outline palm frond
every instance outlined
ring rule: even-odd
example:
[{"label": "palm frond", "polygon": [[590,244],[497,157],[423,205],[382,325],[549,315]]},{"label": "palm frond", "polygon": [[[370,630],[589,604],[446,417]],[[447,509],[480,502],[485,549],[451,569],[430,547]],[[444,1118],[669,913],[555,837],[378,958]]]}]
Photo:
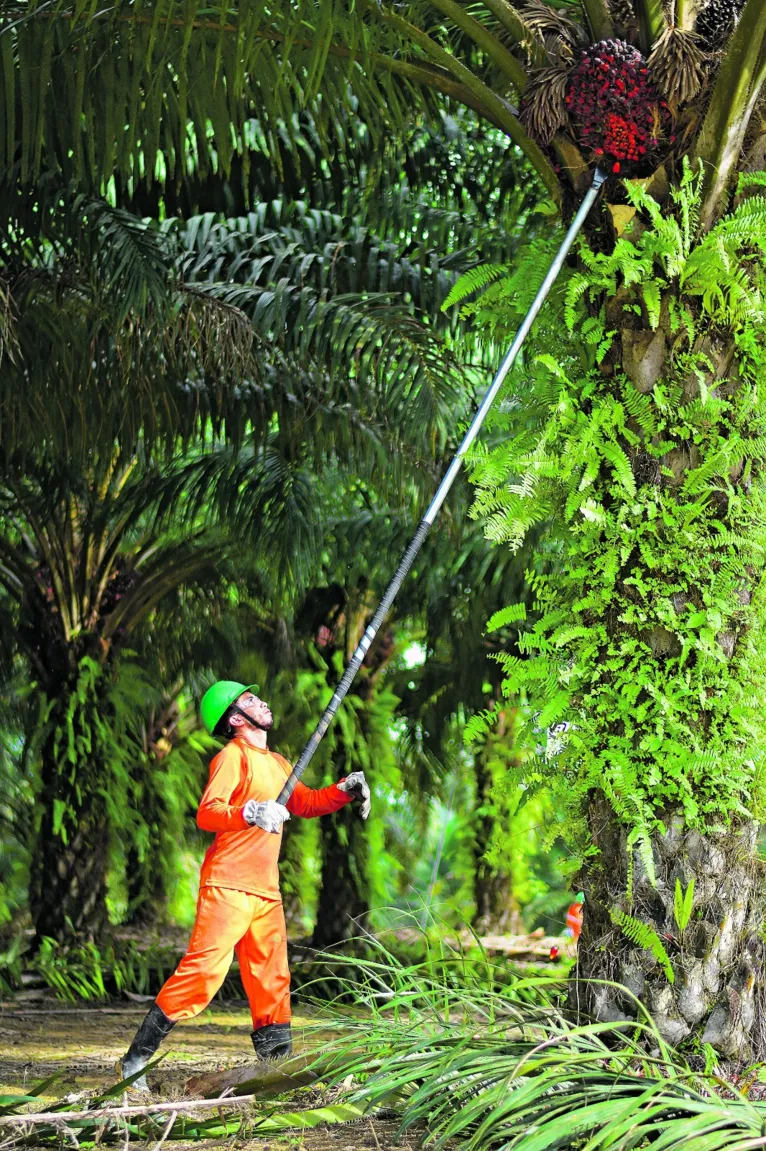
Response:
[{"label": "palm frond", "polygon": [[173,252],[166,236],[150,222],[140,220],[128,212],[112,206],[103,199],[78,194],[73,197],[70,208],[65,210],[65,219],[77,232],[82,261],[90,265],[99,287],[104,295],[113,295],[117,303],[115,320],[121,324],[132,311],[142,318],[152,310],[162,314],[168,306],[173,272]]},{"label": "palm frond", "polygon": [[614,33],[614,28],[610,6],[605,0],[581,0],[585,11],[592,38],[597,41],[611,37]]},{"label": "palm frond", "polygon": [[[351,1],[316,7],[310,0],[266,10],[254,0],[218,8],[213,18],[206,6],[191,2],[180,9],[170,0],[156,0],[138,10],[127,0],[99,10],[33,3],[6,7],[0,17],[0,87],[5,93],[6,115],[0,122],[0,155],[23,185],[44,167],[96,189],[113,178],[183,182],[191,170],[204,177],[216,170],[228,178],[237,164],[247,180],[249,149],[255,142],[249,120],[251,108],[259,108],[259,130],[273,155],[297,142],[294,113],[309,107],[329,142],[334,135],[336,110],[352,108],[378,139],[410,122],[414,108],[434,116],[440,93],[478,111],[483,118],[501,127],[524,151],[556,199],[561,187],[548,160],[524,131],[505,100],[494,91],[487,68],[523,84],[523,67],[483,23],[461,11],[458,26],[442,19],[423,19],[422,2],[372,7],[363,21]],[[471,69],[452,43],[457,29],[484,57],[486,68]],[[56,92],[66,93],[64,116],[55,99]],[[16,134],[17,111],[24,108],[19,139]],[[504,20],[506,34],[513,22]]]},{"label": "palm frond", "polygon": [[212,569],[221,558],[222,540],[210,537],[210,533],[200,532],[181,541],[177,537],[166,541],[153,540],[146,548],[140,549],[132,559],[132,571],[135,577],[132,584],[104,617],[101,634],[105,643],[111,642],[120,629],[131,631],[169,594],[182,585],[188,586]]},{"label": "palm frond", "polygon": [[[587,1145],[595,1150],[650,1145],[665,1151],[686,1145],[713,1151],[758,1146],[766,1112],[765,1104],[753,1101],[719,1075],[693,1072],[685,1058],[668,1046],[643,1007],[640,1022],[574,1025],[556,1003],[556,981],[552,978],[507,979],[490,991],[482,991],[471,978],[468,957],[435,945],[423,966],[397,964],[379,943],[375,959],[358,962],[348,976],[365,1008],[365,1020],[342,1034],[339,1018],[335,1023],[334,1080],[351,1074],[362,1080],[350,1098],[368,1105],[396,1102],[403,1132],[424,1124],[435,1147],[455,1145],[470,1149],[517,1146],[525,1151],[545,1151],[553,1146],[568,1151]],[[327,1009],[318,1027],[334,1023]],[[488,974],[493,970],[489,959],[482,957]]]},{"label": "palm frond", "polygon": [[505,77],[511,81],[520,92],[526,84],[526,73],[520,62],[492,33],[486,25],[476,18],[454,0],[430,0],[431,4],[466,34],[477,47],[481,49]]},{"label": "palm frond", "polygon": [[[237,547],[247,547],[254,558],[280,582],[302,585],[311,569],[316,565],[322,540],[322,516],[317,513],[317,496],[315,479],[298,452],[280,452],[279,436],[273,442],[257,448],[247,447],[237,450],[228,445],[210,446],[207,451],[190,460],[179,460],[176,468],[154,478],[147,476],[139,483],[146,497],[153,500],[156,525],[160,528],[194,532],[201,523],[215,524],[230,531],[236,525]],[[231,544],[221,549],[222,556],[232,548]]]},{"label": "palm frond", "polygon": [[209,299],[203,291],[186,290],[179,277],[176,241],[156,227],[102,201],[64,189],[39,204],[42,228],[27,230],[13,217],[2,224],[2,238],[7,257],[4,281],[15,302],[14,353],[0,365],[0,423],[7,452],[44,437],[49,447],[60,446],[64,457],[91,450],[94,428],[105,442],[127,444],[129,452],[143,435],[149,443],[186,438],[207,420],[224,421],[236,387],[258,379],[251,324],[234,307]]},{"label": "palm frond", "polygon": [[741,152],[747,127],[766,80],[766,62],[764,58],[764,44],[766,40],[766,6],[759,0],[747,0],[738,25],[729,42],[723,62],[715,82],[710,102],[695,149],[694,158],[702,160],[705,167],[705,193],[702,212],[703,226],[710,227],[723,202]]},{"label": "palm frond", "polygon": [[662,0],[634,0],[640,28],[641,44],[644,54],[648,56],[657,40],[661,37],[667,27],[667,23]]},{"label": "palm frond", "polygon": [[[282,355],[325,366],[331,378],[348,382],[339,389],[338,400],[347,404],[353,387],[355,412],[393,428],[420,428],[425,441],[445,442],[446,420],[466,389],[459,365],[438,333],[442,296],[455,273],[440,275],[435,252],[425,264],[400,254],[398,244],[381,240],[369,229],[352,223],[350,227],[332,213],[304,212],[296,207],[286,214],[280,209],[281,220],[270,228],[268,211],[231,221],[215,221],[211,216],[191,221],[180,237],[188,253],[183,264],[186,283],[201,284],[211,296],[230,303],[249,316],[262,344],[279,347]],[[404,307],[398,301],[405,292],[413,303]],[[423,323],[418,314],[432,318],[437,322]]]}]

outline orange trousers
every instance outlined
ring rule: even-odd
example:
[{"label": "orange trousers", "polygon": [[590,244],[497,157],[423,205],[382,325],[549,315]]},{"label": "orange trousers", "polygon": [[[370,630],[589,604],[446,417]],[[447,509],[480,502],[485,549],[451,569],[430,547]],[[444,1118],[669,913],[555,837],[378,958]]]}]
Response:
[{"label": "orange trousers", "polygon": [[282,903],[238,890],[204,886],[200,889],[195,920],[188,949],[175,971],[163,986],[155,1001],[168,1018],[175,1021],[196,1016],[207,1006],[224,981],[235,951],[239,961],[241,976],[250,1006],[254,1030],[272,1023],[290,1022],[290,978],[288,966],[286,930]]}]

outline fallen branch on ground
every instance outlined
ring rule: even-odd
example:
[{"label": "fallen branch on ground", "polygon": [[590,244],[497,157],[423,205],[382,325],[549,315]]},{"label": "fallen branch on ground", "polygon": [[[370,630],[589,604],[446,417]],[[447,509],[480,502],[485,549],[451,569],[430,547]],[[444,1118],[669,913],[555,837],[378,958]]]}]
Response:
[{"label": "fallen branch on ground", "polygon": [[174,1102],[99,1108],[93,1110],[42,1112],[19,1115],[0,1116],[0,1125],[18,1126],[33,1123],[49,1123],[106,1117],[111,1118],[123,1116],[138,1116],[162,1111],[166,1112],[173,1111],[179,1112],[200,1109],[210,1109],[221,1106],[231,1106],[242,1107],[255,1101],[255,1095],[237,1096],[226,1095],[213,1099],[177,1101]]}]

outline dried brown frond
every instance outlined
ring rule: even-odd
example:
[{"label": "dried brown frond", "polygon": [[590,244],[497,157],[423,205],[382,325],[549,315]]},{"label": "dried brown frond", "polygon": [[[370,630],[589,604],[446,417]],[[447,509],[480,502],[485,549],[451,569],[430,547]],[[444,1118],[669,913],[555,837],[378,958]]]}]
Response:
[{"label": "dried brown frond", "polygon": [[701,89],[705,74],[704,59],[697,34],[670,26],[658,39],[649,58],[648,63],[654,81],[673,111],[694,99]]},{"label": "dried brown frond", "polygon": [[196,357],[203,370],[240,378],[258,374],[258,362],[255,355],[257,348],[252,322],[241,309],[202,290],[199,285],[184,284],[182,289],[186,306],[178,309],[174,324],[168,327],[168,354],[183,358]]},{"label": "dried brown frond", "polygon": [[570,42],[564,39],[560,35],[549,33],[544,36],[544,43],[546,51],[550,59],[555,63],[566,65],[571,64],[574,59],[574,52]]},{"label": "dried brown frond", "polygon": [[579,43],[585,42],[587,38],[583,28],[561,12],[551,8],[540,0],[528,0],[520,10],[520,14],[526,26],[544,43],[548,35],[560,39],[573,48]]},{"label": "dried brown frond", "polygon": [[18,343],[16,331],[16,309],[9,285],[0,276],[0,365],[6,355],[11,362],[15,362],[15,355],[18,350]]},{"label": "dried brown frond", "polygon": [[559,129],[567,124],[567,111],[565,97],[568,75],[566,69],[559,67],[551,67],[538,70],[533,74],[524,92],[519,116],[532,137],[542,144],[547,144]]}]

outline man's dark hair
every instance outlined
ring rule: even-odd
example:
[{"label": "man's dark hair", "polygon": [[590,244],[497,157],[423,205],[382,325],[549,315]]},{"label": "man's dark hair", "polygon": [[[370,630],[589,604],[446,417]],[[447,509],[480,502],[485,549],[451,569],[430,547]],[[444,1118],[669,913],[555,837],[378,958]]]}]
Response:
[{"label": "man's dark hair", "polygon": [[226,710],[213,731],[213,735],[217,737],[229,740],[235,738],[238,733],[238,728],[230,724],[230,718],[236,712],[233,706]]}]

